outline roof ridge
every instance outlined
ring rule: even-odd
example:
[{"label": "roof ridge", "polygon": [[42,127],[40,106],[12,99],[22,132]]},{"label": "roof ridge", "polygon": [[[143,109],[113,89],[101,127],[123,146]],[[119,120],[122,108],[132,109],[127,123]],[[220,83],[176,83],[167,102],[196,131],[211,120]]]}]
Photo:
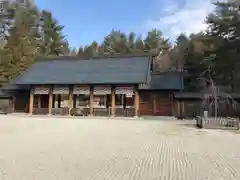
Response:
[{"label": "roof ridge", "polygon": [[66,58],[69,60],[88,60],[105,59],[110,59],[125,58],[129,58],[127,57],[131,58],[144,57],[148,57],[152,56],[152,55],[148,53],[145,53],[141,54],[118,54],[113,56],[105,55],[91,57],[87,58],[83,58],[78,56],[65,56],[51,57],[53,56],[49,57],[50,56],[46,57],[42,56],[37,57],[37,61],[47,61],[45,60],[49,61],[54,60],[52,61],[57,60],[66,60]]},{"label": "roof ridge", "polygon": [[173,73],[178,74],[180,74],[184,73],[176,70],[173,71],[165,71],[161,72],[159,71],[151,72],[152,75],[157,75],[170,74],[175,74]]}]

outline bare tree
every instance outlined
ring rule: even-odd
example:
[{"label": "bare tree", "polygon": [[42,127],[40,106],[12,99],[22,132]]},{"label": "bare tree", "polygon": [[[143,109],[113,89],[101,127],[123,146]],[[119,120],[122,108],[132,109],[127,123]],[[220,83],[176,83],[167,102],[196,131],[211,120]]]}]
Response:
[{"label": "bare tree", "polygon": [[211,70],[209,66],[201,75],[202,77],[205,73],[205,77],[204,77],[206,84],[209,84],[208,88],[206,88],[206,90],[204,93],[203,101],[203,105],[208,105],[208,110],[209,108],[211,112],[214,104],[214,118],[217,119],[218,115],[219,104],[222,103],[226,103],[224,104],[231,105],[236,111],[236,102],[233,97],[229,94],[225,92],[223,92],[220,88],[216,86],[216,84],[213,79],[211,75]]}]

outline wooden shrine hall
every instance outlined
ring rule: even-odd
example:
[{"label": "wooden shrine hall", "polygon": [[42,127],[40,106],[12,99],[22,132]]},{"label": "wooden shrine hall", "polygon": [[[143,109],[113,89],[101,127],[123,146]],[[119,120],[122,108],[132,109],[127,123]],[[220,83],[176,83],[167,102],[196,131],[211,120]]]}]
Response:
[{"label": "wooden shrine hall", "polygon": [[13,94],[15,101],[13,106],[14,112],[25,112],[31,114],[68,115],[85,116],[89,115],[94,116],[125,116],[154,115],[171,115],[175,107],[173,94],[183,89],[183,76],[178,72],[173,72],[161,73],[153,72],[153,57],[147,56],[120,56],[114,57],[95,58],[83,60],[76,57],[60,57],[53,59],[47,59],[39,60],[28,69],[20,76],[13,81],[8,89]]}]

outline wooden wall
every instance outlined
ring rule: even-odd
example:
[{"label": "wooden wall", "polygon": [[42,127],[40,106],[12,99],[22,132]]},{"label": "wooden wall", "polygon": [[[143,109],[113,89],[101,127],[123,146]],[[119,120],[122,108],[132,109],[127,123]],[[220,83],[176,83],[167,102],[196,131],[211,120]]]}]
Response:
[{"label": "wooden wall", "polygon": [[169,91],[140,91],[140,101],[139,114],[145,116],[170,116],[172,115],[173,101],[173,93]]},{"label": "wooden wall", "polygon": [[26,113],[28,112],[29,96],[29,91],[17,91],[17,93],[16,91],[14,95],[15,97],[15,111],[18,112],[26,112]]}]

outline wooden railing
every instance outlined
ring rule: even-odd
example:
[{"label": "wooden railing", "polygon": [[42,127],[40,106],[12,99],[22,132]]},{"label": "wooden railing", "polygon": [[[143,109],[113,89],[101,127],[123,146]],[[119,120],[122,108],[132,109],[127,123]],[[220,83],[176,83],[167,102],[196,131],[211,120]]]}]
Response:
[{"label": "wooden railing", "polygon": [[109,108],[93,108],[93,115],[96,116],[107,116],[105,117],[110,116],[111,116],[111,109]]},{"label": "wooden railing", "polygon": [[88,108],[72,108],[70,111],[70,115],[75,116],[88,116],[90,113],[90,109]]},{"label": "wooden railing", "polygon": [[67,107],[64,107],[60,108],[53,108],[52,111],[52,115],[68,115],[69,113],[69,108]]},{"label": "wooden railing", "polygon": [[[115,115],[115,116],[124,117],[134,117],[135,115],[135,108],[133,107],[131,108],[116,108]],[[86,116],[90,115],[90,109],[88,108],[72,108],[70,111],[70,115],[75,116]],[[111,108],[93,108],[93,116],[104,116],[106,117],[111,116]]]},{"label": "wooden railing", "polygon": [[13,112],[13,108],[9,106],[0,106],[0,113],[9,114],[7,113],[12,113]]},{"label": "wooden railing", "polygon": [[44,115],[48,114],[48,108],[33,108],[33,114],[36,115]]},{"label": "wooden railing", "polygon": [[[115,112],[115,116],[124,117],[134,117],[135,115],[135,108],[133,107],[129,108],[116,108]],[[70,111],[70,115],[75,116],[86,116],[90,115],[90,109],[88,108],[72,108]],[[93,108],[93,116],[104,116],[106,117],[111,116],[111,108]],[[68,107],[65,107],[61,108],[53,108],[52,111],[52,115],[68,115],[69,113],[69,109]],[[48,108],[34,108],[33,110],[33,114],[36,115],[41,115],[48,114]]]},{"label": "wooden railing", "polygon": [[135,108],[134,107],[131,107],[127,108],[116,108],[115,112],[115,116],[119,116],[122,117],[120,116],[125,117],[134,117],[135,115]]}]

